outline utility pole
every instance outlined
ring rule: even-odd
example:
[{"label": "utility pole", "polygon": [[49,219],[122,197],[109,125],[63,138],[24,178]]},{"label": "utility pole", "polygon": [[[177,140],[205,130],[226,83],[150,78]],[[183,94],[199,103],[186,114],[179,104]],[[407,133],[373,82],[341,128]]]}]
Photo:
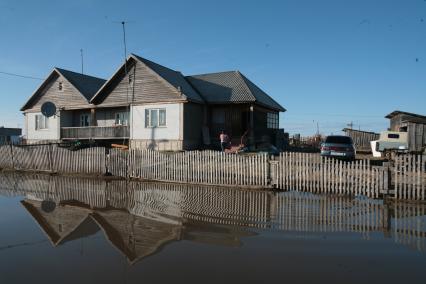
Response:
[{"label": "utility pole", "polygon": [[84,72],[84,66],[83,53],[83,49],[80,49],[81,61],[81,73],[83,76]]}]

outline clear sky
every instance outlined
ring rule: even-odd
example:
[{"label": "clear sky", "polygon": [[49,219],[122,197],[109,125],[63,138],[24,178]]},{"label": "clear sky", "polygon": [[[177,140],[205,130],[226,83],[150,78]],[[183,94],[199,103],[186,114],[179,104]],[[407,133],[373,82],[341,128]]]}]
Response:
[{"label": "clear sky", "polygon": [[[0,71],[45,78],[55,66],[80,72],[80,48],[84,49],[85,58],[84,73],[108,79],[123,61],[121,26],[116,21],[127,20],[128,51],[142,56],[188,75],[229,70],[239,70],[289,110],[280,116],[280,125],[291,133],[314,134],[318,123],[322,134],[337,133],[352,120],[355,128],[378,131],[389,127],[385,115],[396,109],[426,114],[426,0],[325,0],[239,1],[233,0],[195,1],[89,1],[30,1],[0,0]],[[23,117],[19,109],[42,81],[21,78],[0,74],[0,125],[12,127],[23,126]]]}]

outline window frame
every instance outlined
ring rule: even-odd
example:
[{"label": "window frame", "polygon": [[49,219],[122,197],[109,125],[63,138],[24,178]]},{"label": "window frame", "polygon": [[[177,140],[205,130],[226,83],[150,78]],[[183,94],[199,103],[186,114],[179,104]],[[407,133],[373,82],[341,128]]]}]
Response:
[{"label": "window frame", "polygon": [[[167,109],[165,108],[146,108],[145,111],[145,128],[166,128],[167,126]],[[156,112],[156,119],[157,125],[153,125],[152,122],[152,113],[155,112]],[[164,114],[164,123],[160,125],[160,112],[163,112]]]},{"label": "window frame", "polygon": [[[82,114],[80,114],[80,127],[87,127],[91,126],[91,119],[90,114],[84,113]],[[83,125],[83,120],[84,122],[83,118],[86,117],[87,117],[87,121],[88,125]]]},{"label": "window frame", "polygon": [[[114,116],[115,122],[114,120],[115,125],[120,126],[129,126],[129,113],[124,111],[120,111],[122,112],[116,112]],[[120,119],[120,117],[121,115],[123,119]],[[124,121],[125,123],[120,122],[120,121]]]},{"label": "window frame", "polygon": [[[49,129],[48,118],[42,114],[36,114],[35,117],[35,129],[36,131],[43,130],[47,130]],[[39,123],[42,121],[44,123]],[[42,127],[39,126],[42,125]]]},{"label": "window frame", "polygon": [[266,120],[267,124],[268,125],[266,125],[268,129],[279,129],[279,113],[271,112],[267,112]]}]

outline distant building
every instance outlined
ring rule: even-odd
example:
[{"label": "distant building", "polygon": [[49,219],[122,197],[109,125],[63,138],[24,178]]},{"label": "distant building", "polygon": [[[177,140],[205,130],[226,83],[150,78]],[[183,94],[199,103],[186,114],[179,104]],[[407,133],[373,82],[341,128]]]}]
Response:
[{"label": "distant building", "polygon": [[425,148],[426,142],[426,116],[418,114],[412,113],[396,110],[384,117],[390,119],[390,130],[395,131],[408,132],[408,140],[409,150],[417,152],[421,151]]},{"label": "distant building", "polygon": [[22,134],[22,129],[18,128],[6,128],[2,126],[0,128],[0,145],[19,142],[21,134]]},{"label": "distant building", "polygon": [[[96,140],[108,143],[126,143],[132,148],[163,150],[183,150],[198,149],[218,142],[220,131],[225,130],[235,145],[243,141],[250,145],[266,142],[276,144],[283,131],[279,129],[279,113],[286,111],[283,107],[241,73],[237,71],[223,72],[199,75],[185,76],[178,72],[136,55],[132,54],[108,81],[102,79],[76,73],[62,69],[55,68],[52,72],[21,109],[25,115],[28,142],[75,140]],[[58,114],[46,119],[40,112],[41,105],[47,101],[51,101],[58,107]]]},{"label": "distant building", "polygon": [[345,135],[351,137],[354,143],[354,145],[357,151],[363,151],[370,152],[371,150],[371,146],[370,142],[373,141],[378,140],[380,135],[381,134],[373,132],[367,131],[357,130],[355,129],[345,128],[341,131],[345,132]]}]

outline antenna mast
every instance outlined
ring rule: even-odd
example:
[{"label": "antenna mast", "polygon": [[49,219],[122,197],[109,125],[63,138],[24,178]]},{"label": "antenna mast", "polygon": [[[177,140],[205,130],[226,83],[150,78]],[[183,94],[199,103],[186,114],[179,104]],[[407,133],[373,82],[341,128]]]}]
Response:
[{"label": "antenna mast", "polygon": [[84,74],[84,64],[83,53],[83,49],[80,49],[81,61],[81,74]]}]

